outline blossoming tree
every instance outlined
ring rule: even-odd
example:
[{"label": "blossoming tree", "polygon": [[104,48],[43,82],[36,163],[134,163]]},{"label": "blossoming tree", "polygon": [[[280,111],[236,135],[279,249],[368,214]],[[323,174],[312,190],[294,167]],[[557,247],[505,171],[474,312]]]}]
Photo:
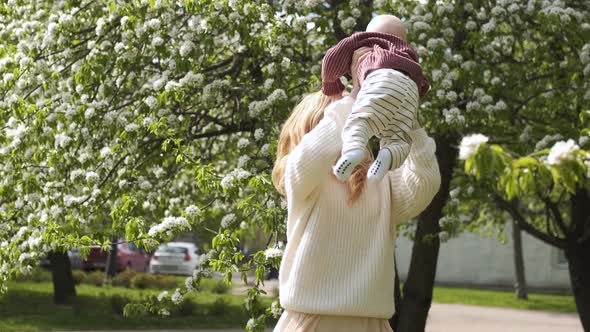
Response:
[{"label": "blossoming tree", "polygon": [[[66,262],[65,248],[79,247],[82,255],[95,243],[108,250],[112,239],[123,236],[148,249],[200,225],[210,211],[224,212],[212,243],[213,249],[202,258],[203,265],[172,298],[165,294],[142,306],[130,307],[129,311],[145,310],[166,316],[167,306],[180,301],[182,293],[197,290],[200,278],[213,268],[224,273],[228,281],[234,275],[256,270],[256,284],[250,291],[246,305],[253,318],[247,328],[258,331],[267,316],[280,314],[278,303],[266,309],[257,301],[265,270],[280,263],[280,235],[284,233],[285,210],[268,177],[279,126],[301,94],[319,85],[320,58],[326,47],[368,21],[370,11],[356,3],[341,2],[326,6],[316,1],[270,4],[266,1],[55,1],[13,0],[0,4],[0,124],[0,196],[0,289],[5,290],[5,280],[20,273],[27,273],[47,252]],[[239,229],[257,226],[269,235],[269,249],[256,253],[253,259],[242,265],[243,253],[237,250]],[[336,13],[346,7],[346,18]]]},{"label": "blossoming tree", "polygon": [[[580,317],[585,331],[590,331],[590,268],[588,264],[590,257],[590,152],[584,150],[572,139],[557,142],[550,148],[539,150],[523,156],[495,144],[488,144],[486,137],[480,135],[464,137],[462,147],[465,172],[473,176],[491,192],[492,197],[519,225],[525,231],[543,242],[563,250],[568,263],[573,292]],[[586,110],[579,115],[587,127],[581,132],[580,141],[587,143],[590,128],[586,119],[590,117],[590,111]]]},{"label": "blossoming tree", "polygon": [[[261,331],[268,316],[281,314],[278,303],[264,309],[258,300],[265,270],[280,263],[285,213],[281,198],[274,191],[269,176],[279,127],[301,94],[318,87],[321,58],[326,49],[348,34],[365,27],[373,12],[393,12],[406,20],[412,42],[417,48],[433,88],[421,107],[421,121],[437,142],[437,155],[443,178],[442,189],[419,219],[409,276],[397,311],[401,314],[396,331],[423,331],[431,300],[438,250],[439,223],[452,188],[459,138],[471,132],[502,133],[503,142],[516,142],[525,133],[522,150],[538,139],[541,121],[567,121],[557,109],[575,110],[588,95],[588,23],[589,4],[572,1],[404,1],[238,1],[228,0],[54,1],[10,0],[0,6],[0,125],[0,219],[0,288],[9,277],[26,272],[47,252],[59,253],[69,247],[80,247],[82,254],[94,243],[108,248],[112,238],[122,235],[150,249],[182,232],[199,227],[210,211],[224,212],[212,242],[213,249],[202,258],[203,264],[178,292],[150,299],[149,303],[127,307],[129,313],[145,310],[166,316],[168,306],[182,301],[182,293],[198,289],[200,278],[212,268],[223,273],[229,281],[233,275],[255,270],[256,284],[248,291],[249,330]],[[237,247],[241,228],[260,227],[268,236],[268,249],[255,253],[247,263]],[[434,241],[421,241],[430,235]],[[542,118],[534,112],[544,110]]]}]

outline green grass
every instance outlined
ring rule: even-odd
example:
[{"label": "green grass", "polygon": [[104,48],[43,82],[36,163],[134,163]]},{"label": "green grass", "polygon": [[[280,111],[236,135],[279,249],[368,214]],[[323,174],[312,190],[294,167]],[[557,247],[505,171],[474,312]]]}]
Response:
[{"label": "green grass", "polygon": [[[87,285],[80,285],[76,287],[78,296],[75,305],[55,305],[52,301],[52,285],[48,282],[10,282],[8,286],[9,292],[0,298],[0,331],[38,331],[99,329],[103,330],[118,329],[156,329],[161,328],[172,329],[176,328],[181,329],[218,328],[243,327],[249,318],[243,307],[246,296],[242,295],[222,294],[215,294],[207,291],[192,294],[188,296],[196,305],[195,312],[191,315],[185,316],[125,318],[115,313],[111,307],[109,297],[116,294],[126,296],[135,301],[139,301],[143,296],[160,294],[159,290],[140,290],[117,287],[106,288]],[[220,298],[224,298],[228,303],[223,313],[215,315],[210,313],[213,303]],[[263,298],[263,305],[269,305],[275,299]],[[273,325],[277,321],[268,322]]]},{"label": "green grass", "polygon": [[488,306],[520,309],[550,311],[552,312],[573,313],[577,312],[573,296],[569,295],[529,294],[529,299],[525,301],[516,299],[514,292],[504,291],[481,290],[460,288],[440,287],[435,287],[433,298],[434,302],[439,303],[465,304],[470,305]]},{"label": "green grass", "polygon": [[[63,305],[54,305],[52,301],[52,285],[48,282],[9,282],[8,293],[0,298],[0,331],[36,331],[101,329],[99,330],[122,329],[138,330],[143,329],[188,329],[211,328],[241,328],[249,318],[243,308],[245,295],[215,294],[208,290],[187,296],[196,304],[193,315],[163,318],[157,317],[125,318],[115,313],[111,307],[109,299],[112,295],[123,295],[137,302],[146,296],[159,294],[160,290],[141,290],[116,287],[106,288],[83,284],[77,287],[78,298],[76,304],[67,306]],[[528,302],[516,300],[513,292],[443,287],[436,287],[434,291],[434,301],[438,303],[452,303],[572,313],[576,312],[573,296],[558,295],[530,294]],[[220,298],[225,298],[228,303],[224,312],[216,315],[210,313],[213,303]],[[205,289],[212,289],[217,282],[216,280],[207,280]],[[262,298],[263,305],[270,305],[274,298]],[[277,321],[270,321],[268,326],[273,326]]]}]

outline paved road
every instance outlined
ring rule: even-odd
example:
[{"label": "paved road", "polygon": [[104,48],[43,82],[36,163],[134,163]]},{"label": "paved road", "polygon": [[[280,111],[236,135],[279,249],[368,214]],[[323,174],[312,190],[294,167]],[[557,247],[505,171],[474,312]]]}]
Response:
[{"label": "paved road", "polygon": [[[572,314],[563,314],[534,311],[508,309],[451,304],[433,304],[428,320],[426,332],[471,332],[475,331],[481,332],[583,332],[581,325],[577,316]],[[227,329],[225,330],[185,330],[182,332],[243,332],[245,329]],[[179,332],[179,330],[172,331],[168,330],[159,330],[156,332]],[[267,329],[267,332],[272,332],[272,329]],[[122,332],[132,332],[130,331],[118,331]]]},{"label": "paved road", "polygon": [[430,312],[427,324],[426,332],[472,332],[475,330],[481,332],[583,332],[580,321],[577,315],[552,313],[533,311],[473,306],[454,304],[433,304],[432,308]]}]

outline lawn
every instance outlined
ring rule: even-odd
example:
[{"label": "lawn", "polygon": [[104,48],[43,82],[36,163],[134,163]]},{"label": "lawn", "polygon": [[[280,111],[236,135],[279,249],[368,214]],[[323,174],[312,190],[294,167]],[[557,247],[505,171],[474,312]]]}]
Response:
[{"label": "lawn", "polygon": [[[216,328],[243,327],[249,318],[243,307],[246,295],[218,294],[206,291],[192,294],[188,297],[194,305],[191,314],[181,316],[162,318],[157,317],[125,318],[113,310],[110,298],[114,295],[125,296],[136,301],[149,294],[159,295],[160,290],[142,290],[117,287],[104,288],[84,284],[77,286],[78,299],[76,304],[71,306],[60,306],[52,304],[52,285],[48,282],[10,282],[8,286],[9,290],[7,294],[0,298],[0,331],[32,331],[109,329],[153,329],[164,328],[169,329]],[[274,300],[269,298],[263,298],[264,305],[269,305]],[[225,299],[226,303],[220,303],[218,299]],[[271,321],[269,326],[273,326],[277,321]]]},{"label": "lawn", "polygon": [[[0,331],[32,331],[108,329],[156,329],[160,328],[171,329],[243,327],[248,318],[243,308],[245,296],[226,294],[216,294],[210,291],[192,294],[188,297],[194,305],[189,314],[169,318],[146,317],[131,319],[122,317],[113,310],[110,298],[114,295],[121,295],[136,301],[149,294],[159,294],[160,290],[142,290],[117,287],[106,288],[83,284],[77,286],[78,298],[77,304],[72,306],[57,306],[52,303],[52,288],[49,282],[9,282],[9,292],[0,299]],[[436,287],[434,293],[434,301],[438,303],[456,303],[560,312],[576,312],[573,297],[565,295],[553,295],[531,294],[529,301],[517,301],[512,292]],[[264,304],[269,305],[275,299],[263,298]],[[273,326],[277,321],[271,321],[268,326]],[[220,306],[219,301],[227,301]]]},{"label": "lawn", "polygon": [[514,292],[470,289],[443,287],[435,287],[433,296],[434,302],[441,303],[450,303],[511,308],[519,309],[540,310],[553,312],[572,313],[576,313],[576,308],[573,296],[569,295],[529,294],[529,298],[527,301],[517,300],[515,296]]}]

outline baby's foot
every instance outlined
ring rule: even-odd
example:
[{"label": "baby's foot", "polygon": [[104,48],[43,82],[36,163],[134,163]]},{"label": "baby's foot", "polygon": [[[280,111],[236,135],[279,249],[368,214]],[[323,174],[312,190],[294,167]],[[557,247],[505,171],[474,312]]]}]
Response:
[{"label": "baby's foot", "polygon": [[371,181],[376,181],[380,180],[385,176],[386,172],[390,169],[392,160],[391,153],[388,149],[381,149],[378,154],[376,159],[371,166],[368,171],[367,178]]},{"label": "baby's foot", "polygon": [[341,181],[346,181],[350,176],[353,170],[366,156],[366,151],[362,149],[354,149],[340,157],[335,166],[333,166],[333,172],[336,177]]}]

